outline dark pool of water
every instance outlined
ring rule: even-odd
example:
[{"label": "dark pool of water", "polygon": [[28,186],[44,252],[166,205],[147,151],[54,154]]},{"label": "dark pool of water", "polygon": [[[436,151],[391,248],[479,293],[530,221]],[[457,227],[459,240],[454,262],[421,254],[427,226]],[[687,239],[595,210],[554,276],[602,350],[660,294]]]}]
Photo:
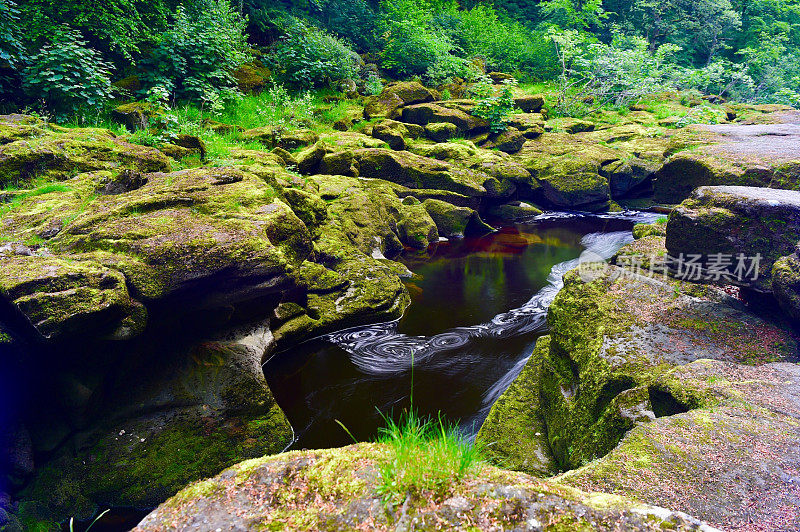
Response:
[{"label": "dark pool of water", "polygon": [[630,231],[635,221],[652,221],[656,216],[639,214],[613,216],[553,215],[505,228],[487,236],[443,243],[426,255],[409,254],[400,258],[416,275],[406,282],[413,301],[403,318],[396,322],[352,329],[311,341],[274,356],[265,366],[265,375],[276,398],[294,427],[297,439],[292,448],[324,448],[349,444],[353,441],[335,420],[342,422],[358,441],[374,439],[384,422],[382,415],[396,415],[411,406],[412,358],[413,362],[413,407],[425,416],[441,415],[459,425],[467,436],[474,435],[493,404],[521,370],[538,337],[546,332],[546,309],[559,289],[562,273],[576,266],[579,258],[588,248],[594,257],[607,258],[632,238]]}]

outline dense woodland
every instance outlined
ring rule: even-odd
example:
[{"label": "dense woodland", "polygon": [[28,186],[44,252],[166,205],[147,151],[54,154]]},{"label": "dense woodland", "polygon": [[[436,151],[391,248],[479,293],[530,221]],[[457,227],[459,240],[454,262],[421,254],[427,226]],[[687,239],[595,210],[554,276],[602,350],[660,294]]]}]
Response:
[{"label": "dense woodland", "polygon": [[675,89],[713,94],[738,101],[800,105],[800,1],[796,0],[485,0],[231,0],[57,0],[0,0],[0,93],[5,111],[26,110],[59,119],[96,120],[112,100],[148,99],[166,103],[191,102],[210,112],[220,112],[249,88],[273,87],[292,93],[321,88],[377,94],[387,78],[418,79],[436,87],[458,80],[475,81],[485,72],[497,70],[514,74],[522,82],[549,83],[559,96],[553,113],[580,115],[594,105],[622,106],[649,93]]}]

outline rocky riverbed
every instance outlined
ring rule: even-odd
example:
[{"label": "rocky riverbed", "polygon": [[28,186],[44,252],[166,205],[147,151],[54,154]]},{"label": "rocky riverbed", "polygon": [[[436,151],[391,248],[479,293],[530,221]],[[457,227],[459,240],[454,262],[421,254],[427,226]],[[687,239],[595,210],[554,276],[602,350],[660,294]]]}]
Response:
[{"label": "rocky riverbed", "polygon": [[[795,328],[800,311],[800,199],[800,114],[780,106],[727,106],[725,124],[682,127],[643,109],[585,120],[547,119],[540,96],[519,94],[508,131],[491,136],[486,122],[471,115],[470,100],[442,100],[437,92],[412,82],[395,84],[361,104],[368,122],[337,132],[250,130],[240,134],[264,149],[232,149],[223,163],[184,165],[182,156],[206,153],[201,140],[184,138],[160,149],[136,145],[106,129],[60,127],[26,115],[0,116],[0,362],[8,408],[2,412],[0,514],[10,528],[50,530],[71,517],[88,518],[106,507],[154,508],[189,484],[248,459],[256,459],[186,490],[141,523],[142,530],[167,529],[205,511],[215,526],[410,527],[409,520],[458,526],[544,528],[566,522],[648,529],[712,526],[742,530],[797,528],[797,385]],[[409,501],[408,506],[373,512],[372,469],[383,451],[376,445],[276,456],[293,441],[292,429],[267,385],[260,364],[306,339],[358,325],[396,320],[408,308],[407,267],[391,259],[405,249],[425,250],[437,241],[479,234],[547,210],[621,210],[620,204],[648,208],[655,203],[679,206],[665,223],[635,229],[640,239],[621,251],[611,265],[570,272],[548,313],[549,335],[541,339],[522,374],[498,401],[476,439],[492,462],[521,474],[486,467],[443,501]],[[761,254],[760,280],[700,283],[668,272],[655,278],[632,265],[680,254]],[[348,486],[363,483],[364,494],[313,485],[332,459]],[[220,502],[222,492],[238,501],[250,522]],[[290,515],[275,510],[288,496],[297,502]],[[311,485],[323,499],[293,496]]]}]

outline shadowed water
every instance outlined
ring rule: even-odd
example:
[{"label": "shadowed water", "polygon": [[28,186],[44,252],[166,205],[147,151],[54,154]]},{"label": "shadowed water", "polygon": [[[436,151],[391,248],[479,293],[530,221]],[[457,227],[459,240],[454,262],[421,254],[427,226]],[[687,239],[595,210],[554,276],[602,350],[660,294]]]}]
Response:
[{"label": "shadowed water", "polygon": [[416,275],[407,282],[413,303],[400,321],[348,329],[305,344],[275,356],[264,366],[268,382],[295,429],[297,440],[293,448],[324,448],[353,442],[334,420],[339,420],[360,440],[373,439],[382,423],[381,413],[398,413],[409,406],[413,364],[414,407],[424,415],[443,414],[448,420],[459,422],[466,436],[474,436],[491,407],[524,367],[537,338],[546,332],[546,310],[562,286],[562,275],[583,261],[607,259],[632,239],[632,223],[652,221],[658,216],[643,213],[597,216],[562,213],[543,216],[484,237],[446,243],[425,256],[409,255],[400,258]]}]

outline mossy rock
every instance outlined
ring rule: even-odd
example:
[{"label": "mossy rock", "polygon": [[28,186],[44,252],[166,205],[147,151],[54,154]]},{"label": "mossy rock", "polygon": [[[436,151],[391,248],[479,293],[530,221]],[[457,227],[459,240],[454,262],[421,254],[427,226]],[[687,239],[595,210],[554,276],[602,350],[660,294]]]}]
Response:
[{"label": "mossy rock", "polygon": [[370,119],[379,117],[386,118],[397,118],[399,114],[399,109],[404,106],[413,104],[434,101],[436,98],[433,93],[418,82],[413,81],[409,82],[401,82],[392,84],[385,87],[380,95],[371,97],[366,102],[364,110],[364,114],[365,118]]},{"label": "mossy rock", "polygon": [[437,103],[424,103],[403,107],[401,116],[403,121],[424,126],[434,123],[449,123],[455,125],[459,132],[475,134],[488,130],[489,124],[486,120],[479,118],[459,109],[446,107]]},{"label": "mossy rock", "polygon": [[[120,170],[125,168],[142,172],[164,172],[170,169],[169,159],[156,149],[128,143],[107,130],[91,128],[66,129],[62,131],[40,128],[28,130],[33,136],[20,137],[14,141],[0,145],[0,186],[5,187],[9,185],[23,187],[34,179],[49,180],[64,180],[83,172],[102,170]],[[0,117],[0,124],[4,123],[5,117]],[[17,124],[12,117],[12,124]],[[15,125],[16,131],[20,128]]]},{"label": "mossy rock", "polygon": [[392,505],[382,503],[380,487],[381,470],[392,457],[392,448],[377,444],[360,444],[340,449],[295,452],[243,462],[212,479],[193,484],[162,505],[144,519],[134,531],[143,532],[185,528],[198,519],[210,530],[248,528],[254,523],[268,530],[289,529],[337,530],[361,529],[386,530],[411,522],[416,529],[487,530],[530,527],[530,523],[548,523],[553,530],[613,529],[686,531],[698,529],[700,522],[686,515],[644,505],[619,497],[592,494],[543,482],[525,475],[479,465],[446,482],[442,491],[426,490],[416,497],[408,497],[404,504]]},{"label": "mossy rock", "polygon": [[124,361],[108,379],[108,386],[92,422],[37,465],[35,476],[19,495],[21,516],[24,520],[45,519],[61,522],[71,517],[87,520],[98,508],[119,507],[146,507],[158,504],[190,482],[210,476],[244,459],[279,452],[292,441],[292,430],[266,384],[261,366],[262,352],[272,342],[267,324],[236,335],[230,340],[199,342],[182,353],[165,353],[156,346]]},{"label": "mossy rock", "polygon": [[[667,227],[667,248],[673,257],[698,255],[703,258],[703,263],[710,261],[712,255],[720,254],[728,256],[728,265],[720,264],[726,274],[720,281],[744,285],[763,292],[770,292],[773,265],[780,258],[792,254],[800,239],[800,192],[775,190],[766,188],[717,186],[699,188],[671,214]],[[740,254],[746,259],[745,270],[737,273]],[[750,265],[757,266],[758,272],[748,272]],[[753,257],[761,257],[751,265]]]},{"label": "mossy rock", "polygon": [[544,422],[540,415],[539,393],[541,361],[549,347],[549,337],[543,337],[538,341],[529,361],[524,367],[521,373],[495,403],[476,436],[475,443],[487,459],[501,467],[541,477],[547,477],[557,472],[558,468],[551,454]]},{"label": "mossy rock", "polygon": [[561,208],[574,208],[586,210],[602,210],[607,209],[611,198],[608,180],[600,175],[591,173],[580,173],[576,174],[558,174],[538,178],[544,198],[551,205]]},{"label": "mossy rock", "polygon": [[113,118],[124,125],[132,131],[149,128],[151,119],[165,114],[163,110],[157,106],[149,102],[132,102],[120,105],[114,108],[111,113]]},{"label": "mossy rock", "polygon": [[423,203],[424,208],[435,223],[438,230],[438,234],[446,238],[462,238],[466,235],[473,234],[483,234],[494,231],[492,227],[485,224],[476,211],[465,207],[459,207],[446,202],[434,199],[426,199]]},{"label": "mossy rock", "polygon": [[796,323],[800,323],[800,255],[797,253],[780,259],[775,262],[772,271],[772,286],[773,292],[780,305],[783,309]]},{"label": "mossy rock", "polygon": [[384,149],[361,149],[354,151],[354,158],[359,161],[360,176],[386,180],[411,188],[425,188],[445,190],[471,196],[481,196],[487,193],[484,184],[490,177],[480,172],[457,167],[450,164],[405,152],[396,152]]}]

